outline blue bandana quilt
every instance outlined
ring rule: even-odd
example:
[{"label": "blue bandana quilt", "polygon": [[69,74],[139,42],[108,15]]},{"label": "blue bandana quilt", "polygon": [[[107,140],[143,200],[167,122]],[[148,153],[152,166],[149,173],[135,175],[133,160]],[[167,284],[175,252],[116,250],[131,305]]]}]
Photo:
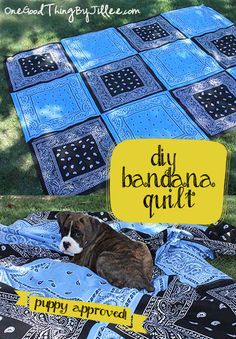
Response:
[{"label": "blue bandana quilt", "polygon": [[[153,257],[154,269],[152,279],[156,290],[152,293],[126,288],[116,288],[87,268],[72,263],[70,257],[60,252],[59,245],[61,238],[58,224],[55,218],[56,212],[38,212],[30,215],[24,219],[18,220],[10,226],[0,225],[0,327],[1,339],[9,338],[10,334],[19,339],[33,339],[39,337],[43,334],[43,339],[66,338],[82,339],[86,338],[93,339],[120,339],[124,338],[153,339],[162,334],[162,338],[169,339],[174,337],[182,339],[189,338],[209,339],[222,338],[232,338],[236,319],[235,298],[236,284],[230,277],[212,266],[208,261],[218,255],[236,255],[236,243],[235,230],[233,226],[221,222],[208,228],[196,225],[179,225],[175,227],[169,224],[138,224],[124,223],[116,220],[106,212],[90,213],[106,222],[117,231],[136,241],[141,241],[147,244]],[[124,306],[131,308],[132,312],[146,315],[147,319],[144,324],[147,334],[134,333],[127,327],[68,317],[50,315],[30,312],[26,307],[15,305],[18,298],[15,291],[17,289],[34,292],[38,295],[46,297],[60,298]]]},{"label": "blue bandana quilt", "polygon": [[209,7],[203,5],[179,9],[139,21],[63,39],[57,43],[52,43],[8,57],[5,61],[5,66],[11,94],[24,134],[32,152],[44,192],[51,195],[76,195],[86,193],[105,184],[107,177],[105,166],[115,145],[123,140],[137,138],[160,138],[203,139],[213,138],[236,128],[236,81],[235,77],[236,57],[236,29],[233,23]]}]

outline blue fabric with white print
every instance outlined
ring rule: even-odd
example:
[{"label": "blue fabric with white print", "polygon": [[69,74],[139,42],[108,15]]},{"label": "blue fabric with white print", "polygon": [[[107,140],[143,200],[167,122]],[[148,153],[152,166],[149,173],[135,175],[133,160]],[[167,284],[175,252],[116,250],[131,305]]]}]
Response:
[{"label": "blue fabric with white print", "polygon": [[[45,293],[45,296],[54,296],[65,298],[77,298],[85,300],[89,300],[97,288],[106,291],[110,291],[114,288],[87,268],[78,266],[72,263],[66,263],[49,259],[39,259],[21,266],[1,266],[1,281],[18,289],[28,289],[39,292]],[[164,230],[168,228],[168,232],[167,242],[161,246],[157,251],[155,264],[163,270],[167,275],[174,274],[178,275],[181,281],[190,283],[195,286],[222,278],[228,277],[214,268],[203,259],[206,258],[214,258],[213,252],[205,246],[196,243],[192,243],[186,240],[192,238],[191,233],[175,229],[168,224],[152,224],[134,223],[132,224],[116,221],[109,224],[118,231],[125,228],[128,228],[145,233],[150,236],[154,236]],[[59,247],[61,238],[57,221],[43,221],[33,226],[24,220],[20,220],[9,226],[0,226],[0,242],[3,244],[15,244],[28,246],[37,246],[59,252]],[[190,270],[197,265],[198,270]],[[67,283],[65,287],[64,280],[66,275]]]},{"label": "blue fabric with white print", "polygon": [[166,19],[173,25],[179,29],[184,34],[189,37],[199,36],[199,35],[210,32],[215,31],[221,28],[225,28],[231,26],[233,23],[222,15],[211,8],[203,5],[199,6],[193,6],[185,8],[175,10],[161,14]]},{"label": "blue fabric with white print", "polygon": [[[143,138],[204,139],[217,136],[236,127],[235,85],[235,52],[236,30],[232,22],[211,8],[204,6],[193,6],[160,14],[135,22],[62,39],[60,43],[52,43],[8,57],[5,62],[10,91],[22,128],[26,140],[30,145],[44,192],[49,195],[72,196],[90,192],[103,185],[107,180],[106,164],[115,145],[127,139]],[[209,106],[207,101],[214,94],[214,104]],[[223,83],[215,87],[215,81],[220,76]],[[226,67],[225,75],[221,76]]]},{"label": "blue fabric with white print", "polygon": [[[22,290],[34,292],[41,296],[55,298],[62,298],[129,307],[134,312],[141,299],[147,292],[143,290],[139,291],[135,289],[125,288],[116,288],[87,268],[66,261],[61,257],[54,259],[50,257],[32,258],[28,261],[24,259],[29,251],[29,247],[33,251],[40,247],[42,251],[57,251],[60,255],[59,248],[61,239],[59,226],[56,220],[49,220],[32,216],[27,219],[17,221],[9,226],[0,225],[0,250],[3,255],[7,246],[11,246],[15,250],[20,247],[22,259],[13,255],[0,259],[0,282],[8,285],[17,290]],[[167,290],[170,276],[178,275],[181,282],[186,283],[194,287],[221,279],[227,279],[228,276],[211,266],[204,258],[214,258],[214,252],[202,244],[191,242],[193,237],[191,233],[185,230],[178,229],[168,224],[127,223],[115,220],[108,220],[109,225],[119,232],[125,233],[127,229],[144,236],[144,240],[160,239],[160,245],[156,252],[155,265],[153,280],[155,291],[148,295],[156,296],[159,292]],[[120,335],[115,333],[104,323],[98,323],[91,326],[87,339],[121,339]],[[202,231],[205,227],[199,225],[193,226]],[[131,235],[128,231],[127,236]]]}]

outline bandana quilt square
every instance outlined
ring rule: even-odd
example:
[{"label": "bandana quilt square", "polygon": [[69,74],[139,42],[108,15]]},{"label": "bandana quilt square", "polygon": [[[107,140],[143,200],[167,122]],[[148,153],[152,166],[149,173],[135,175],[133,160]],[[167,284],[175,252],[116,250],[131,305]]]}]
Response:
[{"label": "bandana quilt square", "polygon": [[231,68],[227,70],[230,75],[231,73],[232,77],[234,77],[236,80],[236,67],[232,67],[234,68]]},{"label": "bandana quilt square", "polygon": [[189,113],[190,115],[209,136],[215,136],[236,127],[236,81],[226,73],[222,73],[218,75],[192,85],[176,90],[173,92],[176,97]]},{"label": "bandana quilt square", "polygon": [[83,77],[90,91],[97,103],[97,104],[103,112],[149,95],[162,91],[163,87],[147,67],[139,56],[134,56],[105,65],[101,67],[84,72]]},{"label": "bandana quilt square", "polygon": [[157,16],[152,18],[138,22],[134,23],[127,24],[118,28],[118,29],[127,39],[133,47],[139,51],[147,50],[148,49],[157,48],[165,44],[176,41],[176,40],[185,38],[185,36],[174,27],[170,23],[160,16]]},{"label": "bandana quilt square", "polygon": [[213,33],[209,33],[200,37],[196,37],[195,40],[198,44],[216,59],[219,63],[221,65],[226,68],[231,67],[236,65],[236,27],[234,26],[229,28],[219,30]]},{"label": "bandana quilt square", "polygon": [[109,28],[104,30],[93,32],[70,38],[66,38],[61,41],[63,46],[78,70],[80,72],[112,62],[117,60],[122,59],[137,53],[122,36],[115,28]]},{"label": "bandana quilt square", "polygon": [[79,74],[72,74],[53,81],[28,88],[11,94],[18,115],[22,126],[26,141],[39,136],[46,133],[64,129],[67,127],[83,121],[90,117],[99,115],[100,113]]},{"label": "bandana quilt square", "polygon": [[188,37],[192,37],[197,36],[210,32],[215,31],[221,28],[225,28],[234,24],[222,15],[211,8],[203,5],[199,6],[193,6],[185,8],[175,10],[161,14],[166,19]]},{"label": "bandana quilt square", "polygon": [[35,49],[22,52],[15,55],[6,59],[6,67],[8,74],[10,88],[14,91],[19,90],[26,87],[32,86],[41,82],[46,82],[63,76],[75,72],[74,66],[73,65],[65,53],[64,49],[60,43],[52,43]]},{"label": "bandana quilt square", "polygon": [[92,118],[82,123],[59,132],[46,135],[32,141],[31,146],[39,171],[41,180],[46,192],[51,195],[75,195],[83,193],[92,189],[105,182],[107,178],[106,160],[111,150],[116,145],[100,117],[96,118]]},{"label": "bandana quilt square", "polygon": [[168,89],[172,89],[189,84],[207,77],[223,70],[213,58],[207,54],[199,47],[189,39],[181,40],[161,47],[157,49],[146,51],[140,53],[144,60]]},{"label": "bandana quilt square", "polygon": [[206,135],[198,127],[189,117],[168,92],[163,92],[140,100],[134,103],[131,103],[110,111],[103,114],[103,119],[117,142],[120,142],[126,139],[145,138],[167,138],[190,139],[207,139]]}]

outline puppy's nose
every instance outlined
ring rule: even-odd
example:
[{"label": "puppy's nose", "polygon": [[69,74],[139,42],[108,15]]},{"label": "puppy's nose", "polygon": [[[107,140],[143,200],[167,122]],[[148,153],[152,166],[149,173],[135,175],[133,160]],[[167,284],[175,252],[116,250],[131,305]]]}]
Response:
[{"label": "puppy's nose", "polygon": [[64,241],[63,241],[63,246],[65,249],[66,251],[70,246],[71,245],[70,242]]}]

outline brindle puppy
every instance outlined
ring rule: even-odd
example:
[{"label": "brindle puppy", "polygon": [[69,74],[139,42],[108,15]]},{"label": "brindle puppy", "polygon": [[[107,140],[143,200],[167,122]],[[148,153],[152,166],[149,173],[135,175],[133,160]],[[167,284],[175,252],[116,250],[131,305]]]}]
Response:
[{"label": "brindle puppy", "polygon": [[155,290],[150,281],[152,276],[153,268],[153,261],[149,250],[145,243],[134,241],[112,229],[110,226],[96,218],[83,213],[69,212],[58,212],[57,217],[62,237],[60,248],[63,252],[74,255],[73,262],[82,266],[87,267],[105,279],[111,284],[120,288],[126,287],[140,289],[146,289],[149,293]]}]

